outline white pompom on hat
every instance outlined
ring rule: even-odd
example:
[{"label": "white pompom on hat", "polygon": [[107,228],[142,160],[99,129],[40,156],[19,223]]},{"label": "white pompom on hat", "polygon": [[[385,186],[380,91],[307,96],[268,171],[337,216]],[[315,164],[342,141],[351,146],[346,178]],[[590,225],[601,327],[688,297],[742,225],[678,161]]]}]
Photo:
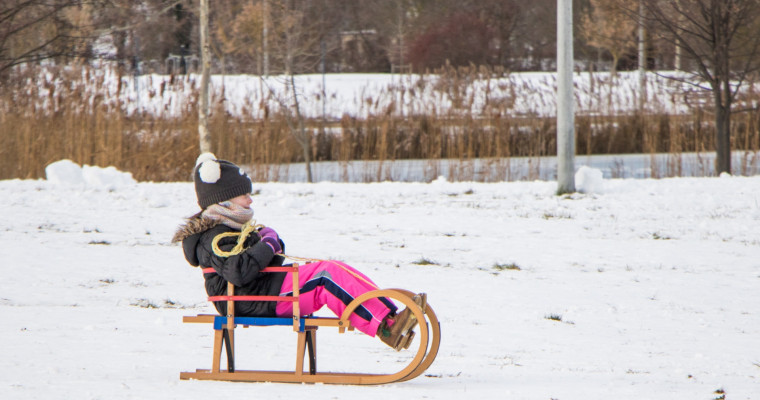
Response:
[{"label": "white pompom on hat", "polygon": [[202,182],[212,184],[217,182],[221,177],[221,167],[219,163],[214,160],[207,160],[200,164],[198,169],[200,178]]},{"label": "white pompom on hat", "polygon": [[197,166],[205,161],[210,160],[216,160],[216,156],[213,153],[207,152],[200,154],[196,161],[195,165]]},{"label": "white pompom on hat", "polygon": [[244,194],[249,194],[252,190],[252,184],[250,179],[242,169],[233,163],[223,160],[219,160],[211,153],[203,153],[197,158],[194,174],[195,189],[199,206],[204,209],[213,204],[222,202]]}]

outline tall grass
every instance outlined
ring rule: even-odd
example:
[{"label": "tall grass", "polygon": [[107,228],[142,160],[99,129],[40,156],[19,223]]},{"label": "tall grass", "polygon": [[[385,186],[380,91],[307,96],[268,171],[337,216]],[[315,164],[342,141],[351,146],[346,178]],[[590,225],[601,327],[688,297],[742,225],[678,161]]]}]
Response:
[{"label": "tall grass", "polygon": [[[515,177],[510,170],[509,158],[553,156],[556,150],[555,118],[527,115],[513,116],[512,103],[527,88],[505,85],[506,72],[473,67],[436,71],[436,79],[420,79],[415,90],[381,94],[417,105],[415,111],[401,115],[393,106],[367,105],[367,118],[345,116],[338,121],[306,120],[312,134],[312,160],[317,161],[377,161],[365,173],[368,181],[390,178],[385,162],[410,159],[431,160],[430,168],[437,168],[436,160],[458,160],[447,164],[451,179],[502,180],[537,177],[538,173]],[[45,166],[62,158],[82,164],[112,166],[131,172],[137,180],[163,181],[186,180],[199,151],[196,100],[173,105],[173,112],[159,115],[134,112],[120,101],[128,90],[130,80],[117,76],[119,84],[114,88],[108,85],[110,73],[118,72],[69,67],[42,70],[28,67],[0,87],[0,179],[43,179]],[[695,108],[687,114],[670,115],[663,111],[628,115],[614,112],[579,115],[576,119],[576,154],[670,153],[666,176],[679,176],[684,173],[680,157],[685,152],[703,153],[713,150],[714,127],[708,109]],[[262,118],[246,119],[226,113],[223,98],[214,98],[210,122],[212,147],[217,156],[252,166],[252,177],[258,181],[283,180],[287,170],[278,165],[304,161],[300,147],[290,136],[285,115],[266,109]],[[746,155],[735,169],[740,174],[757,172],[760,146],[760,112],[754,110],[735,114],[732,126],[732,148],[746,151]],[[164,83],[149,96],[165,96],[172,91],[186,91],[194,82],[183,76]],[[451,105],[444,111],[428,104],[420,93],[431,89]],[[474,177],[472,161],[476,159],[488,159],[493,176]],[[757,102],[759,95],[751,95],[745,102]],[[479,84],[480,97],[471,88],[474,83]],[[251,109],[267,107],[261,104],[246,104]]]}]

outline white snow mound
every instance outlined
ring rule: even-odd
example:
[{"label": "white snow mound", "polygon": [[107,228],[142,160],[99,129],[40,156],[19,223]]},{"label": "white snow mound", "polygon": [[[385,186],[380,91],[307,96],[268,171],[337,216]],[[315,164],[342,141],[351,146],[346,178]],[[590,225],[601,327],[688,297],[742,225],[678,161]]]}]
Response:
[{"label": "white snow mound", "polygon": [[576,189],[580,192],[590,194],[603,192],[604,186],[603,174],[601,170],[585,166],[581,166],[578,170],[575,175]]},{"label": "white snow mound", "polygon": [[105,168],[94,166],[85,165],[81,167],[77,164],[70,160],[61,160],[50,164],[45,168],[47,180],[57,185],[111,191],[136,185],[136,181],[129,172],[123,172],[111,166]]}]

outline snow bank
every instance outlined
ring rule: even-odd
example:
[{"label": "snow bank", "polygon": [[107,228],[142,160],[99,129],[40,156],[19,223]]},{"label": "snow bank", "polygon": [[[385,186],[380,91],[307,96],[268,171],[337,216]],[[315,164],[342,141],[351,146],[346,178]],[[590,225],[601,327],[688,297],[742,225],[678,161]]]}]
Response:
[{"label": "snow bank", "polygon": [[45,169],[47,180],[58,185],[65,186],[113,191],[128,187],[134,186],[136,182],[131,173],[120,171],[112,166],[104,168],[86,165],[80,167],[79,165],[70,160],[66,159],[49,164]]}]

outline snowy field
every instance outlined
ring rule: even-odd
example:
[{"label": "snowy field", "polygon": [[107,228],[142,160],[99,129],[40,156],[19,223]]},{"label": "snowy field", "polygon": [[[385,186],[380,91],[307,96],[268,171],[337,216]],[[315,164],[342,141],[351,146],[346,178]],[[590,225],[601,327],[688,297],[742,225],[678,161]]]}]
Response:
[{"label": "snowy field", "polygon": [[[438,358],[426,374],[409,382],[378,387],[179,381],[179,372],[210,367],[212,331],[208,326],[181,323],[182,316],[213,312],[204,295],[201,273],[184,262],[180,246],[168,242],[183,218],[197,212],[192,183],[135,183],[117,171],[93,168],[82,171],[58,169],[46,180],[0,181],[0,252],[4,273],[0,283],[0,372],[0,399],[192,399],[231,398],[292,399],[663,399],[716,399],[721,389],[729,400],[760,399],[760,177],[745,177],[602,180],[591,171],[580,175],[577,184],[590,193],[556,197],[556,182],[469,183],[460,182],[349,184],[255,183],[254,207],[258,221],[279,230],[291,255],[344,260],[370,275],[380,286],[425,291],[442,324],[443,340]],[[320,329],[320,369],[365,372],[399,364],[405,357],[358,333],[339,334]],[[293,368],[295,336],[285,328],[256,328],[238,333],[238,368]]]}]

